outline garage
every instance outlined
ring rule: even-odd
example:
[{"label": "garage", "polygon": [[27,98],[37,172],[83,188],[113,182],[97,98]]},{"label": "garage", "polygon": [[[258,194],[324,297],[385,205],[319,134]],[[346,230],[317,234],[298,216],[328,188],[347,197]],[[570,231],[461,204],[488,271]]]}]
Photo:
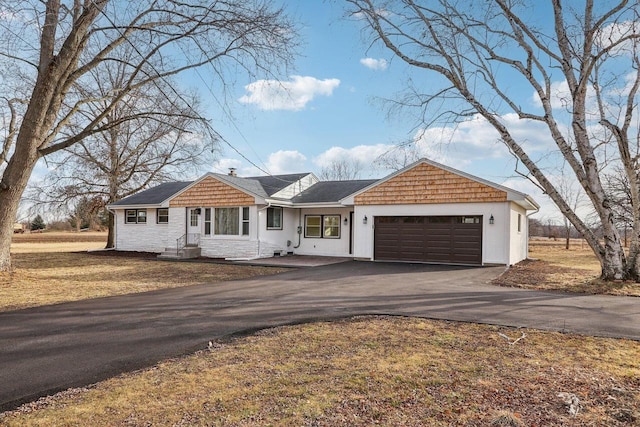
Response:
[{"label": "garage", "polygon": [[482,216],[376,216],[374,223],[374,259],[379,260],[480,265],[482,264]]}]

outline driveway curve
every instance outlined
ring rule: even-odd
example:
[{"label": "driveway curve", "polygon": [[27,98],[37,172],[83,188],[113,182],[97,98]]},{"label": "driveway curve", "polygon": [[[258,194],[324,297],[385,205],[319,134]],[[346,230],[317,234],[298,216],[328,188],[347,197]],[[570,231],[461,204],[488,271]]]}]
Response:
[{"label": "driveway curve", "polygon": [[495,287],[485,284],[503,271],[502,267],[472,268],[408,264],[346,262],[327,266],[295,270],[271,276],[89,300],[8,312],[0,313],[0,410],[7,410],[42,396],[72,387],[85,386],[121,373],[149,366],[161,360],[205,348],[208,341],[279,325],[368,314],[400,315],[566,331],[600,336],[623,337],[640,340],[640,298],[581,295]]}]

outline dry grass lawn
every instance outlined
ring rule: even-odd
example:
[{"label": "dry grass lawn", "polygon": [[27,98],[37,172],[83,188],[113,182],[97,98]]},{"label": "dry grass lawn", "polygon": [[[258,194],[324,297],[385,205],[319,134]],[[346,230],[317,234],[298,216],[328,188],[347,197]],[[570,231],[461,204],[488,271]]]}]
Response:
[{"label": "dry grass lawn", "polygon": [[[480,325],[392,317],[361,317],[342,321],[269,329],[252,336],[212,344],[211,348],[186,357],[166,361],[145,370],[122,375],[86,388],[69,390],[0,415],[0,426],[252,426],[256,425],[301,426],[635,426],[640,425],[640,342]],[[15,273],[0,277],[0,310],[70,300],[206,282],[272,272],[277,270],[223,265],[155,262],[143,259],[50,252],[56,244],[30,237],[43,253],[17,247],[14,253]],[[532,242],[531,256],[541,259],[511,268],[508,285],[562,289],[578,289],[598,274],[598,265],[588,248],[561,249],[558,243]],[[621,293],[634,294],[635,284],[624,284]],[[570,415],[567,398],[576,404],[577,415]],[[93,244],[98,242],[68,241],[68,245]]]},{"label": "dry grass lawn", "polygon": [[556,241],[545,239],[531,239],[529,249],[529,256],[533,259],[524,261],[513,266],[508,271],[492,283],[499,285],[534,289],[557,290],[572,292],[618,295],[640,296],[640,284],[633,282],[606,282],[598,279],[600,272],[600,265],[592,251],[584,241],[577,239],[572,239],[569,250],[565,249],[565,242],[560,240]]},{"label": "dry grass lawn", "polygon": [[117,295],[165,288],[223,281],[276,273],[283,270],[275,268],[203,263],[182,263],[159,261],[131,256],[114,256],[67,252],[71,248],[78,250],[96,249],[103,247],[107,236],[103,233],[43,233],[18,235],[14,242],[16,249],[12,244],[12,260],[14,268],[12,273],[0,273],[0,307],[2,311],[98,297]]},{"label": "dry grass lawn", "polygon": [[[523,331],[497,327],[403,318],[364,317],[348,320],[266,330],[253,336],[217,344],[194,355],[164,362],[146,370],[117,377],[88,388],[68,391],[1,415],[0,424],[6,426],[268,426],[492,426],[631,426],[640,424],[640,369],[638,362],[640,342],[577,336],[527,330],[525,338],[512,345],[500,333],[516,340]],[[562,392],[577,397],[578,411],[576,416],[569,415],[569,408],[559,396]]]}]

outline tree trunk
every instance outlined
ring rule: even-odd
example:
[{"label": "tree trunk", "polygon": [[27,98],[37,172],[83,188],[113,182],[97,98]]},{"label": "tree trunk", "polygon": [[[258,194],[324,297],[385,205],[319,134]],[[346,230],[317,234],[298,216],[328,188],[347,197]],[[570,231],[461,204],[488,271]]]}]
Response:
[{"label": "tree trunk", "polygon": [[112,212],[108,211],[108,231],[107,242],[105,248],[108,249],[115,248],[115,217]]},{"label": "tree trunk", "polygon": [[31,156],[29,160],[23,163],[15,161],[16,156],[14,155],[7,165],[2,177],[0,184],[0,271],[11,271],[11,261],[10,250],[13,234],[13,224],[15,224],[18,207],[23,193],[26,188],[29,178],[36,163],[37,157]]}]

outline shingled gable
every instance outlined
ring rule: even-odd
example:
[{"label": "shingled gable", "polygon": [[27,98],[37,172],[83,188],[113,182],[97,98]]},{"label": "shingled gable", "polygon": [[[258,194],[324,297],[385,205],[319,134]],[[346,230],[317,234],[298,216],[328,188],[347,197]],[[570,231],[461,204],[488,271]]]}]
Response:
[{"label": "shingled gable", "polygon": [[190,185],[174,195],[169,202],[169,207],[206,206],[223,206],[250,205],[258,203],[264,203],[264,198],[268,196],[258,181],[233,176],[211,173],[207,173],[202,177],[195,181]]},{"label": "shingled gable", "polygon": [[496,202],[513,201],[530,210],[540,208],[528,195],[427,159],[422,159],[405,168],[382,179],[354,194],[352,200],[355,205],[417,204],[464,203],[483,202]]}]

